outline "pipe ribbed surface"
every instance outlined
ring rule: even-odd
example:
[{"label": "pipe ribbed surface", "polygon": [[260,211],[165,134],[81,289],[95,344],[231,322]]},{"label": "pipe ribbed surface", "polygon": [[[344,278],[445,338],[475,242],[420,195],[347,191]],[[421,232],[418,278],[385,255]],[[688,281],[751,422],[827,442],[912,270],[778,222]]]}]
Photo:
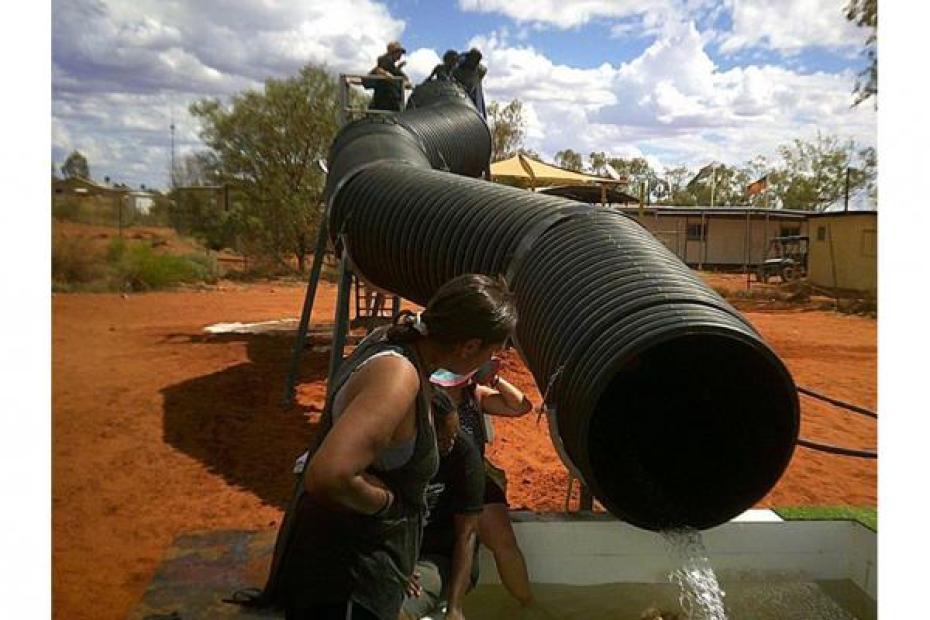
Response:
[{"label": "pipe ribbed surface", "polygon": [[[797,439],[799,412],[795,386],[784,365],[740,314],[634,220],[618,213],[470,178],[489,154],[487,127],[457,86],[441,83],[414,91],[415,109],[378,122],[348,125],[333,143],[327,193],[331,231],[343,239],[357,269],[371,282],[423,305],[446,280],[463,273],[507,274],[520,314],[516,341],[554,416],[550,423],[556,448],[604,505],[617,516],[646,529],[687,526],[705,529],[730,519],[765,497],[787,467]],[[397,139],[397,158],[391,159],[388,139]]]}]

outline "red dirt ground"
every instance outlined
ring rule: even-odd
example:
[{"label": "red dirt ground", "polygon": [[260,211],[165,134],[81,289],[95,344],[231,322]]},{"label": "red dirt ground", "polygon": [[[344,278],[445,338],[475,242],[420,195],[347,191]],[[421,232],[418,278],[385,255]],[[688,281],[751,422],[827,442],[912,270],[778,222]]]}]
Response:
[{"label": "red dirt ground", "polygon": [[[53,605],[56,619],[123,618],[138,600],[176,534],[199,529],[276,527],[293,483],[288,473],[295,456],[303,450],[311,430],[310,421],[322,406],[327,352],[306,352],[297,404],[285,410],[280,404],[292,338],[277,336],[205,336],[203,327],[214,322],[248,322],[298,316],[304,287],[278,283],[226,284],[207,291],[182,291],[123,296],[116,294],[56,294],[53,299]],[[862,317],[799,309],[746,314],[786,362],[799,384],[873,409],[876,405],[876,321]],[[507,470],[512,506],[551,511],[563,509],[567,477],[550,444],[545,426],[532,414],[522,419],[496,422],[497,440],[490,449],[492,459]],[[876,505],[876,465],[868,461],[819,454],[800,448],[784,478],[760,505],[846,504]],[[804,398],[802,435],[812,439],[874,449],[877,425],[872,420],[840,413]],[[530,374],[514,355],[507,362],[506,373],[538,403],[539,397]],[[325,282],[313,316],[318,320],[331,320],[335,289]]]}]

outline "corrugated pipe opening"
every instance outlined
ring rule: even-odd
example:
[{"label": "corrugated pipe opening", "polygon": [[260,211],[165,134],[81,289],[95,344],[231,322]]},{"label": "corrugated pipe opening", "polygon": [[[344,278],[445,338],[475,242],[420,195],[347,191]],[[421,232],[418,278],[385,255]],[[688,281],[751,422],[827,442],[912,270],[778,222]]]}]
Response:
[{"label": "corrugated pipe opening", "polygon": [[796,406],[790,391],[793,385],[781,365],[752,339],[739,336],[737,332],[693,329],[644,345],[643,350],[628,358],[606,384],[592,411],[580,452],[586,455],[590,483],[609,510],[646,529],[686,526],[703,529],[731,519],[760,501],[780,478],[790,459],[798,431],[795,419],[784,414]]}]

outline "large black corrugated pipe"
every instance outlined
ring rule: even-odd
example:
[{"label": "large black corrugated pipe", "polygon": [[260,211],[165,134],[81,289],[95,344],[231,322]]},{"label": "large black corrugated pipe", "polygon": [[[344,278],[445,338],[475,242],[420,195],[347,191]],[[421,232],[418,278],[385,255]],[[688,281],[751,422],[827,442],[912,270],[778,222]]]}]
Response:
[{"label": "large black corrugated pipe", "polygon": [[538,384],[557,409],[553,437],[600,501],[613,513],[649,530],[684,525],[702,529],[724,522],[759,502],[781,477],[793,453],[799,425],[798,401],[792,378],[779,359],[740,315],[637,223],[621,215],[594,209],[590,214],[568,217],[547,230],[522,259],[512,280],[520,311],[519,342]]},{"label": "large black corrugated pipe", "polygon": [[[428,142],[457,148],[447,127],[437,126],[435,136],[424,137],[403,120],[410,112],[394,116],[398,121],[351,125],[335,141],[331,155],[328,198],[333,235],[342,237],[357,269],[372,283],[423,304],[444,281],[463,273],[506,274],[515,293],[519,316],[517,342],[547,401],[553,441],[565,461],[612,513],[647,530],[686,525],[702,529],[724,522],[758,502],[780,478],[794,450],[799,421],[797,396],[791,375],[752,327],[727,303],[636,222],[620,214],[436,170]],[[416,111],[469,107],[458,98],[445,105],[442,92],[427,92]],[[367,160],[365,140],[379,140],[398,136],[398,158],[390,160],[388,146]],[[454,125],[464,131],[476,116],[462,115]],[[469,158],[452,158],[459,165]]]}]

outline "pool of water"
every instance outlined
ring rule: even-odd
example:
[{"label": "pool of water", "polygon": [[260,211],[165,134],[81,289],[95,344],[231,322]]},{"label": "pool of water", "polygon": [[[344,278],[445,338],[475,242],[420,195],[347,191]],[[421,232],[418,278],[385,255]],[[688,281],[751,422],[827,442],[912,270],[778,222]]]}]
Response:
[{"label": "pool of water", "polygon": [[[682,620],[686,618],[678,602],[680,593],[677,585],[619,583],[590,586],[580,586],[536,584],[532,587],[538,603],[533,608],[523,609],[509,596],[500,584],[480,585],[467,596],[464,612],[466,617],[484,620],[544,620],[581,619],[640,620],[644,611],[650,608],[679,613]],[[726,594],[724,600],[728,620],[875,620],[877,616],[876,604],[851,581],[785,582],[770,583],[728,582],[723,580],[720,585]]]}]

